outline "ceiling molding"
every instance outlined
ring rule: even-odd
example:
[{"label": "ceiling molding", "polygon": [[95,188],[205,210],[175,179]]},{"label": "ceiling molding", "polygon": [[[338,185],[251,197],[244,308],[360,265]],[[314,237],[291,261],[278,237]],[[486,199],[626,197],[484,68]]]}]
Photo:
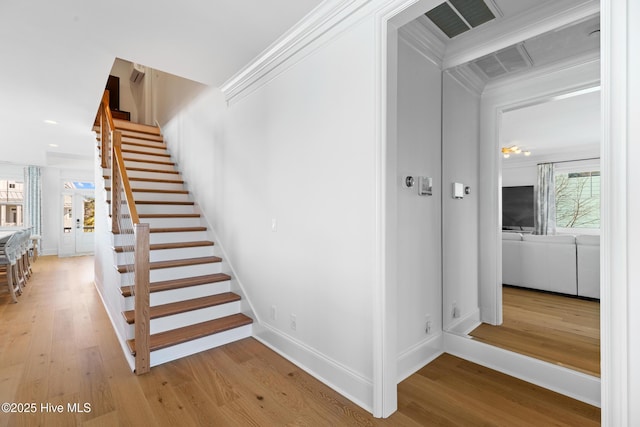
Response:
[{"label": "ceiling molding", "polygon": [[228,103],[232,103],[253,90],[279,66],[331,29],[349,17],[371,0],[337,0],[323,2],[293,27],[289,31],[223,84],[220,88]]},{"label": "ceiling molding", "polygon": [[474,72],[468,67],[463,66],[450,69],[444,71],[449,75],[457,82],[468,91],[475,96],[479,97],[481,96],[485,86],[485,82]]},{"label": "ceiling molding", "polygon": [[440,40],[420,22],[420,18],[401,27],[398,32],[399,38],[407,43],[440,68],[442,68],[442,61],[445,50],[445,44]]},{"label": "ceiling molding", "polygon": [[447,48],[446,54],[443,63],[444,68],[451,68],[481,57],[496,51],[569,24],[598,14],[601,6],[597,0],[561,0],[559,1],[547,2],[535,8],[530,9],[507,20],[502,21],[500,25],[485,26],[471,32],[462,35],[451,41]]},{"label": "ceiling molding", "polygon": [[[511,87],[520,83],[526,83],[541,78],[573,69],[578,69],[586,65],[600,62],[600,53],[597,51],[573,57],[566,60],[527,70],[525,72],[508,75],[497,80],[488,82],[484,88],[483,96],[491,96],[495,93],[500,93],[505,87]],[[598,79],[593,81],[594,84],[600,81]]]}]

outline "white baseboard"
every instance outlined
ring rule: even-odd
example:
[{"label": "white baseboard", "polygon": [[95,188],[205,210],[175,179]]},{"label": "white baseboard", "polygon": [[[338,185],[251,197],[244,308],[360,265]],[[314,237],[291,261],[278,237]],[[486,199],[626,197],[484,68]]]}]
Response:
[{"label": "white baseboard", "polygon": [[372,380],[354,372],[345,366],[314,349],[294,339],[267,325],[254,323],[254,338],[331,388],[367,411],[372,412],[373,404],[373,387]]},{"label": "white baseboard", "polygon": [[112,325],[114,331],[121,346],[122,350],[129,365],[131,370],[134,371],[135,369],[135,358],[132,356],[127,344],[126,343],[126,338],[121,336],[118,329],[113,317],[112,317],[107,305],[100,290],[101,286],[98,286],[99,279],[96,276],[94,279],[94,285],[99,296],[102,302],[103,309],[104,309],[108,316]]},{"label": "white baseboard", "polygon": [[454,322],[450,323],[448,327],[447,326],[447,331],[459,335],[466,335],[474,329],[481,324],[480,319],[480,311],[481,310],[477,309],[463,317],[458,319]]},{"label": "white baseboard", "polygon": [[444,351],[451,354],[531,383],[581,401],[597,407],[601,406],[601,383],[599,378],[556,365],[496,347],[462,336],[444,332]]},{"label": "white baseboard", "polygon": [[444,345],[442,333],[441,332],[429,338],[422,341],[406,350],[398,356],[398,364],[397,368],[398,378],[397,382],[399,383],[407,378],[442,354]]}]

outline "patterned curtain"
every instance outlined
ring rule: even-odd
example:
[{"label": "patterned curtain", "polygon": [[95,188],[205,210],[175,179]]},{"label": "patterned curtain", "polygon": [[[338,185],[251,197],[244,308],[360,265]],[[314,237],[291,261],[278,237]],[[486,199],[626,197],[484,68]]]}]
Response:
[{"label": "patterned curtain", "polygon": [[534,233],[540,235],[555,234],[556,228],[556,215],[555,192],[554,167],[554,163],[546,163],[544,164],[538,164],[538,175],[535,193],[535,229]]},{"label": "patterned curtain", "polygon": [[24,212],[25,218],[24,222],[26,227],[31,227],[31,235],[41,235],[42,221],[42,193],[41,172],[41,168],[36,166],[29,166],[24,168],[24,186],[25,190],[24,203]]}]

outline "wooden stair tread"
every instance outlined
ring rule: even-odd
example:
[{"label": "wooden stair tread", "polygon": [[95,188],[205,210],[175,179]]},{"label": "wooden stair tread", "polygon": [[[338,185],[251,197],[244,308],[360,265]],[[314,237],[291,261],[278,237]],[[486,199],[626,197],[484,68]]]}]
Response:
[{"label": "wooden stair tread", "polygon": [[138,214],[139,218],[194,218],[199,218],[201,215],[197,213],[187,213],[181,214],[177,213],[175,214]]},{"label": "wooden stair tread", "polygon": [[122,148],[122,153],[135,154],[147,155],[154,156],[170,158],[172,156],[171,155],[167,153],[163,153],[149,152],[137,150],[130,149],[126,149]]},{"label": "wooden stair tread", "polygon": [[147,172],[152,173],[160,173],[175,174],[179,174],[179,171],[173,170],[161,170],[150,168],[134,167],[126,166],[126,170],[129,171]]},{"label": "wooden stair tread", "polygon": [[[155,233],[176,232],[193,232],[206,231],[206,227],[202,227],[170,227],[154,228],[150,228],[150,233]],[[133,229],[122,229],[118,232],[113,232],[114,235],[123,234],[133,234]]]},{"label": "wooden stair tread", "polygon": [[[197,247],[212,246],[215,244],[211,241],[191,241],[189,242],[161,243],[157,244],[150,244],[149,246],[151,251],[156,250],[176,249]],[[116,253],[128,252],[133,251],[121,246],[116,246],[112,248]]]},{"label": "wooden stair tread", "polygon": [[144,140],[138,141],[140,140],[132,141],[124,140],[124,138],[129,138],[131,137],[123,136],[123,140],[121,142],[122,146],[127,145],[138,147],[145,147],[150,148],[167,150],[167,148],[166,144],[160,142],[150,141],[150,143],[145,143],[140,141],[146,141],[148,140]]},{"label": "wooden stair tread", "polygon": [[[196,204],[192,201],[173,201],[153,200],[139,200],[134,202],[137,205],[151,205],[155,204],[162,205],[192,205]],[[110,204],[112,200],[107,200],[107,203]],[[127,202],[123,201],[123,205]]]},{"label": "wooden stair tread", "polygon": [[[184,181],[180,179],[173,180],[171,179],[151,178],[135,177],[129,177],[129,181],[151,182],[160,183],[180,184],[184,184]],[[111,179],[110,175],[102,175],[105,180]]]},{"label": "wooden stair tread", "polygon": [[[222,273],[216,273],[207,275],[199,276],[156,282],[150,283],[150,293],[159,292],[188,287],[208,284],[222,282],[232,279],[229,275]],[[124,297],[128,297],[132,296],[131,290],[131,286],[121,286],[121,292]]]},{"label": "wooden stair tread", "polygon": [[[186,300],[157,306],[150,307],[150,319],[154,319],[158,318],[187,312],[237,301],[241,299],[240,295],[230,292],[227,292],[219,294]],[[128,324],[135,324],[135,309],[123,312],[125,319]]]},{"label": "wooden stair tread", "polygon": [[[150,262],[149,265],[150,270],[179,267],[214,263],[218,263],[222,261],[222,259],[218,257],[214,256],[208,256],[206,257],[190,258],[165,261]],[[124,273],[128,271],[133,271],[133,265],[117,265],[117,272]]]},{"label": "wooden stair tread", "polygon": [[168,161],[152,160],[143,159],[129,158],[124,158],[122,159],[126,162],[133,162],[144,163],[155,164],[173,166],[176,164],[173,162]]},{"label": "wooden stair tread", "polygon": [[[151,352],[157,350],[179,344],[239,327],[251,324],[253,320],[245,315],[240,313],[213,320],[175,329],[157,334],[151,335],[149,344]],[[135,339],[126,341],[133,356],[135,355]]]},{"label": "wooden stair tread", "polygon": [[[179,190],[163,189],[141,188],[132,188],[131,191],[135,193],[136,192],[156,193],[163,194],[189,194],[189,190]],[[106,185],[105,190],[107,191],[111,191],[111,187]]]},{"label": "wooden stair tread", "polygon": [[116,130],[133,132],[137,132],[155,135],[161,135],[160,129],[156,126],[139,123],[117,119],[113,120]]}]

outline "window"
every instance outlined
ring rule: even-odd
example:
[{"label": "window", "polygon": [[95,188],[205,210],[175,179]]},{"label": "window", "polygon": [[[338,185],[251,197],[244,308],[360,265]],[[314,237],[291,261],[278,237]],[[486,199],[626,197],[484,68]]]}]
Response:
[{"label": "window", "polygon": [[5,227],[23,226],[24,186],[23,182],[8,180],[0,180],[0,226]]},{"label": "window", "polygon": [[600,229],[600,171],[556,171],[555,176],[556,206],[556,226],[559,228],[581,228]]}]

